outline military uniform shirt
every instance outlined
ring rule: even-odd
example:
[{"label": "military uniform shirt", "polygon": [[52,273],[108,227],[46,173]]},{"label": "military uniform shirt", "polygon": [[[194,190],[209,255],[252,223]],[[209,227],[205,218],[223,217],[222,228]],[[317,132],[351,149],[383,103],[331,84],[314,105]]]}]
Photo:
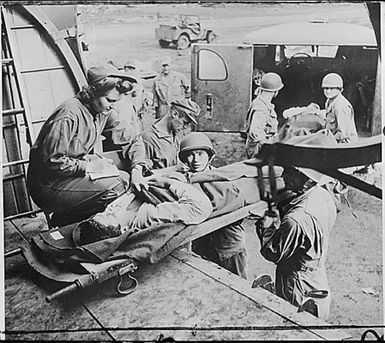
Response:
[{"label": "military uniform shirt", "polygon": [[161,74],[155,78],[153,86],[154,106],[157,107],[166,104],[170,104],[174,100],[179,99],[184,99],[188,93],[189,86],[187,78],[182,74],[178,72],[174,71],[170,71],[167,75]]},{"label": "military uniform shirt", "polygon": [[326,274],[325,263],[330,233],[336,219],[336,208],[333,200],[328,191],[321,187],[315,186],[303,194],[295,198],[287,205],[283,209],[282,219],[279,228],[270,228],[257,232],[261,243],[261,253],[267,260],[277,264],[276,275],[276,288],[277,294],[296,306],[300,306],[307,298],[305,291],[324,290],[329,291],[329,296],[323,299],[314,299],[319,307],[319,317],[325,320],[329,314],[330,298],[330,290]]},{"label": "military uniform shirt", "polygon": [[325,104],[326,114],[326,128],[331,130],[337,141],[342,143],[351,142],[355,142],[358,138],[355,124],[354,115],[354,111],[352,106],[348,100],[341,94],[339,94],[333,99],[327,99]]},{"label": "military uniform shirt", "polygon": [[81,102],[80,98],[75,97],[63,102],[48,119],[44,124],[36,141],[30,152],[30,167],[33,175],[39,178],[55,180],[59,177],[68,176],[80,176],[85,175],[87,161],[83,157],[91,153],[98,138],[102,135],[109,139],[114,144],[122,147],[124,154],[130,161],[132,167],[139,165],[145,165],[144,147],[141,136],[124,122],[120,120],[117,112],[113,109],[107,113],[102,113],[92,114],[87,106]]},{"label": "military uniform shirt", "polygon": [[[246,146],[247,154],[250,158],[252,154],[258,152],[260,145],[266,142],[274,136],[276,135],[278,126],[277,114],[276,113],[273,104],[267,102],[259,96],[253,100],[247,114],[245,122],[245,130],[247,135]],[[255,150],[255,152],[249,150]],[[254,145],[256,148],[253,148]]]},{"label": "military uniform shirt", "polygon": [[162,131],[158,126],[156,121],[153,125],[143,131],[141,135],[142,135],[145,148],[145,153],[147,168],[150,169],[160,169],[168,167],[177,165],[179,161],[178,159],[178,155],[180,143],[183,137],[183,132],[180,132],[176,137],[167,132]]}]

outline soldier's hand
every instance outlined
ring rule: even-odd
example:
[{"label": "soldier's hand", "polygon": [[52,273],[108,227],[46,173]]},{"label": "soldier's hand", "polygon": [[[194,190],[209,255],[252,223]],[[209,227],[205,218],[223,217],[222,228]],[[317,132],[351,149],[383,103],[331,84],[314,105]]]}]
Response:
[{"label": "soldier's hand", "polygon": [[169,179],[169,178],[158,175],[156,175],[149,178],[148,181],[149,186],[154,186],[164,188],[169,188],[172,180]]},{"label": "soldier's hand", "polygon": [[255,223],[256,231],[257,235],[261,240],[266,239],[267,239],[273,235],[276,229],[278,229],[280,225],[280,221],[279,214],[277,210],[267,210],[263,216],[258,218]]},{"label": "soldier's hand", "polygon": [[265,229],[273,227],[277,228],[279,225],[280,220],[279,219],[279,214],[278,210],[274,210],[276,209],[272,210],[267,210],[264,214],[261,225]]},{"label": "soldier's hand", "polygon": [[182,164],[177,165],[176,169],[176,173],[177,172],[184,174],[185,174],[190,171],[190,168],[184,164],[180,163]]},{"label": "soldier's hand", "polygon": [[137,166],[133,168],[131,172],[131,185],[134,189],[136,192],[140,192],[143,188],[147,190],[148,190],[148,185],[147,180],[143,177],[142,172],[142,168],[141,166]]},{"label": "soldier's hand", "polygon": [[262,238],[264,230],[265,230],[263,225],[264,217],[258,216],[255,222],[255,227],[257,235],[260,239]]}]

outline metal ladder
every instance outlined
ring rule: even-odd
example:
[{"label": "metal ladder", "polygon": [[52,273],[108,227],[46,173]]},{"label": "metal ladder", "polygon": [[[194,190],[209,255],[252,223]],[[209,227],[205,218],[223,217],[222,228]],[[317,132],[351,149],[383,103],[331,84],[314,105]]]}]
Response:
[{"label": "metal ladder", "polygon": [[7,220],[15,218],[25,215],[35,213],[40,210],[33,204],[26,187],[26,166],[29,161],[28,157],[21,147],[21,142],[23,135],[23,130],[25,130],[25,138],[30,148],[36,139],[32,123],[31,115],[25,106],[22,86],[20,68],[12,50],[10,18],[3,6],[1,9],[2,59],[3,106],[2,110],[3,130],[3,158],[2,162],[3,172],[3,197],[5,197],[5,192],[11,192],[18,196],[13,198],[16,200],[9,206],[14,208],[15,215],[9,215],[3,219]]}]

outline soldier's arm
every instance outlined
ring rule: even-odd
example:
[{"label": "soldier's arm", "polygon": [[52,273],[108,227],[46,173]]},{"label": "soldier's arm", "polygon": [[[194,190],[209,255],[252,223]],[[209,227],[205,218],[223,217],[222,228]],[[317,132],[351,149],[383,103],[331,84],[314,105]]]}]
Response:
[{"label": "soldier's arm", "polygon": [[123,154],[129,161],[132,169],[139,165],[145,168],[145,150],[143,141],[140,135],[133,126],[129,125],[126,121],[122,120],[118,113],[114,110],[112,110],[109,115],[107,122],[102,134],[115,145],[122,146]]},{"label": "soldier's arm", "polygon": [[339,141],[347,139],[351,138],[350,137],[351,126],[355,124],[354,123],[352,117],[353,116],[354,116],[350,107],[348,106],[340,106],[335,109],[336,125],[337,123],[336,127],[335,138]]},{"label": "soldier's arm", "polygon": [[305,246],[305,239],[300,226],[296,221],[290,218],[284,217],[281,224],[277,230],[266,230],[260,235],[261,247],[261,253],[267,260],[277,264],[292,257],[294,253]]},{"label": "soldier's arm", "polygon": [[[87,166],[87,162],[85,159],[74,156],[68,156],[68,148],[73,137],[73,129],[75,125],[74,121],[68,117],[52,122],[50,126],[46,128],[47,133],[41,148],[41,159],[44,166],[49,170],[63,176],[78,176],[85,175]],[[65,107],[62,111],[68,111]]]},{"label": "soldier's arm", "polygon": [[155,107],[159,107],[159,97],[158,93],[157,88],[156,80],[154,80],[152,88],[153,98],[153,104],[151,104]]},{"label": "soldier's arm", "polygon": [[185,77],[182,73],[181,76],[181,84],[184,90],[185,96],[185,98],[190,98],[191,94],[190,87],[190,85],[188,81],[187,77]]},{"label": "soldier's arm", "polygon": [[257,107],[257,108],[252,109],[251,115],[250,117],[249,136],[250,140],[251,140],[256,143],[262,143],[266,141],[266,137],[265,128],[266,122],[265,115],[263,109]]},{"label": "soldier's arm", "polygon": [[201,223],[211,215],[213,209],[210,201],[204,192],[190,184],[174,180],[167,186],[169,190],[174,196],[178,200],[174,202],[164,202],[155,206],[146,202],[140,207],[133,223],[134,227],[141,229],[157,224],[164,223],[182,223],[188,225]]}]

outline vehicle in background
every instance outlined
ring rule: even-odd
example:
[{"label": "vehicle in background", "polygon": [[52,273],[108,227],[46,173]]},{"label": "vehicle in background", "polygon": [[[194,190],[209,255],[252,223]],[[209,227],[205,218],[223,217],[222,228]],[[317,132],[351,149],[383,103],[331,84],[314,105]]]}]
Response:
[{"label": "vehicle in background", "polygon": [[321,86],[322,79],[327,73],[339,73],[344,79],[344,94],[354,106],[357,129],[362,136],[378,134],[381,130],[379,55],[375,33],[372,29],[364,26],[344,23],[304,22],[275,25],[252,32],[245,36],[241,45],[204,45],[194,44],[192,50],[192,99],[200,105],[204,113],[199,119],[198,130],[203,131],[223,131],[242,132],[244,128],[244,119],[262,73],[277,72],[282,78],[284,85],[274,102],[281,124],[283,121],[282,112],[286,109],[298,106],[306,106],[312,102],[324,107],[325,99]]},{"label": "vehicle in background", "polygon": [[187,49],[191,43],[195,43],[199,41],[205,41],[208,43],[213,43],[217,38],[217,34],[211,29],[202,28],[200,21],[200,17],[196,15],[191,15],[181,14],[177,23],[169,24],[162,24],[156,29],[155,34],[157,40],[162,48],[167,48],[171,44],[176,45],[177,49],[182,50]]}]

